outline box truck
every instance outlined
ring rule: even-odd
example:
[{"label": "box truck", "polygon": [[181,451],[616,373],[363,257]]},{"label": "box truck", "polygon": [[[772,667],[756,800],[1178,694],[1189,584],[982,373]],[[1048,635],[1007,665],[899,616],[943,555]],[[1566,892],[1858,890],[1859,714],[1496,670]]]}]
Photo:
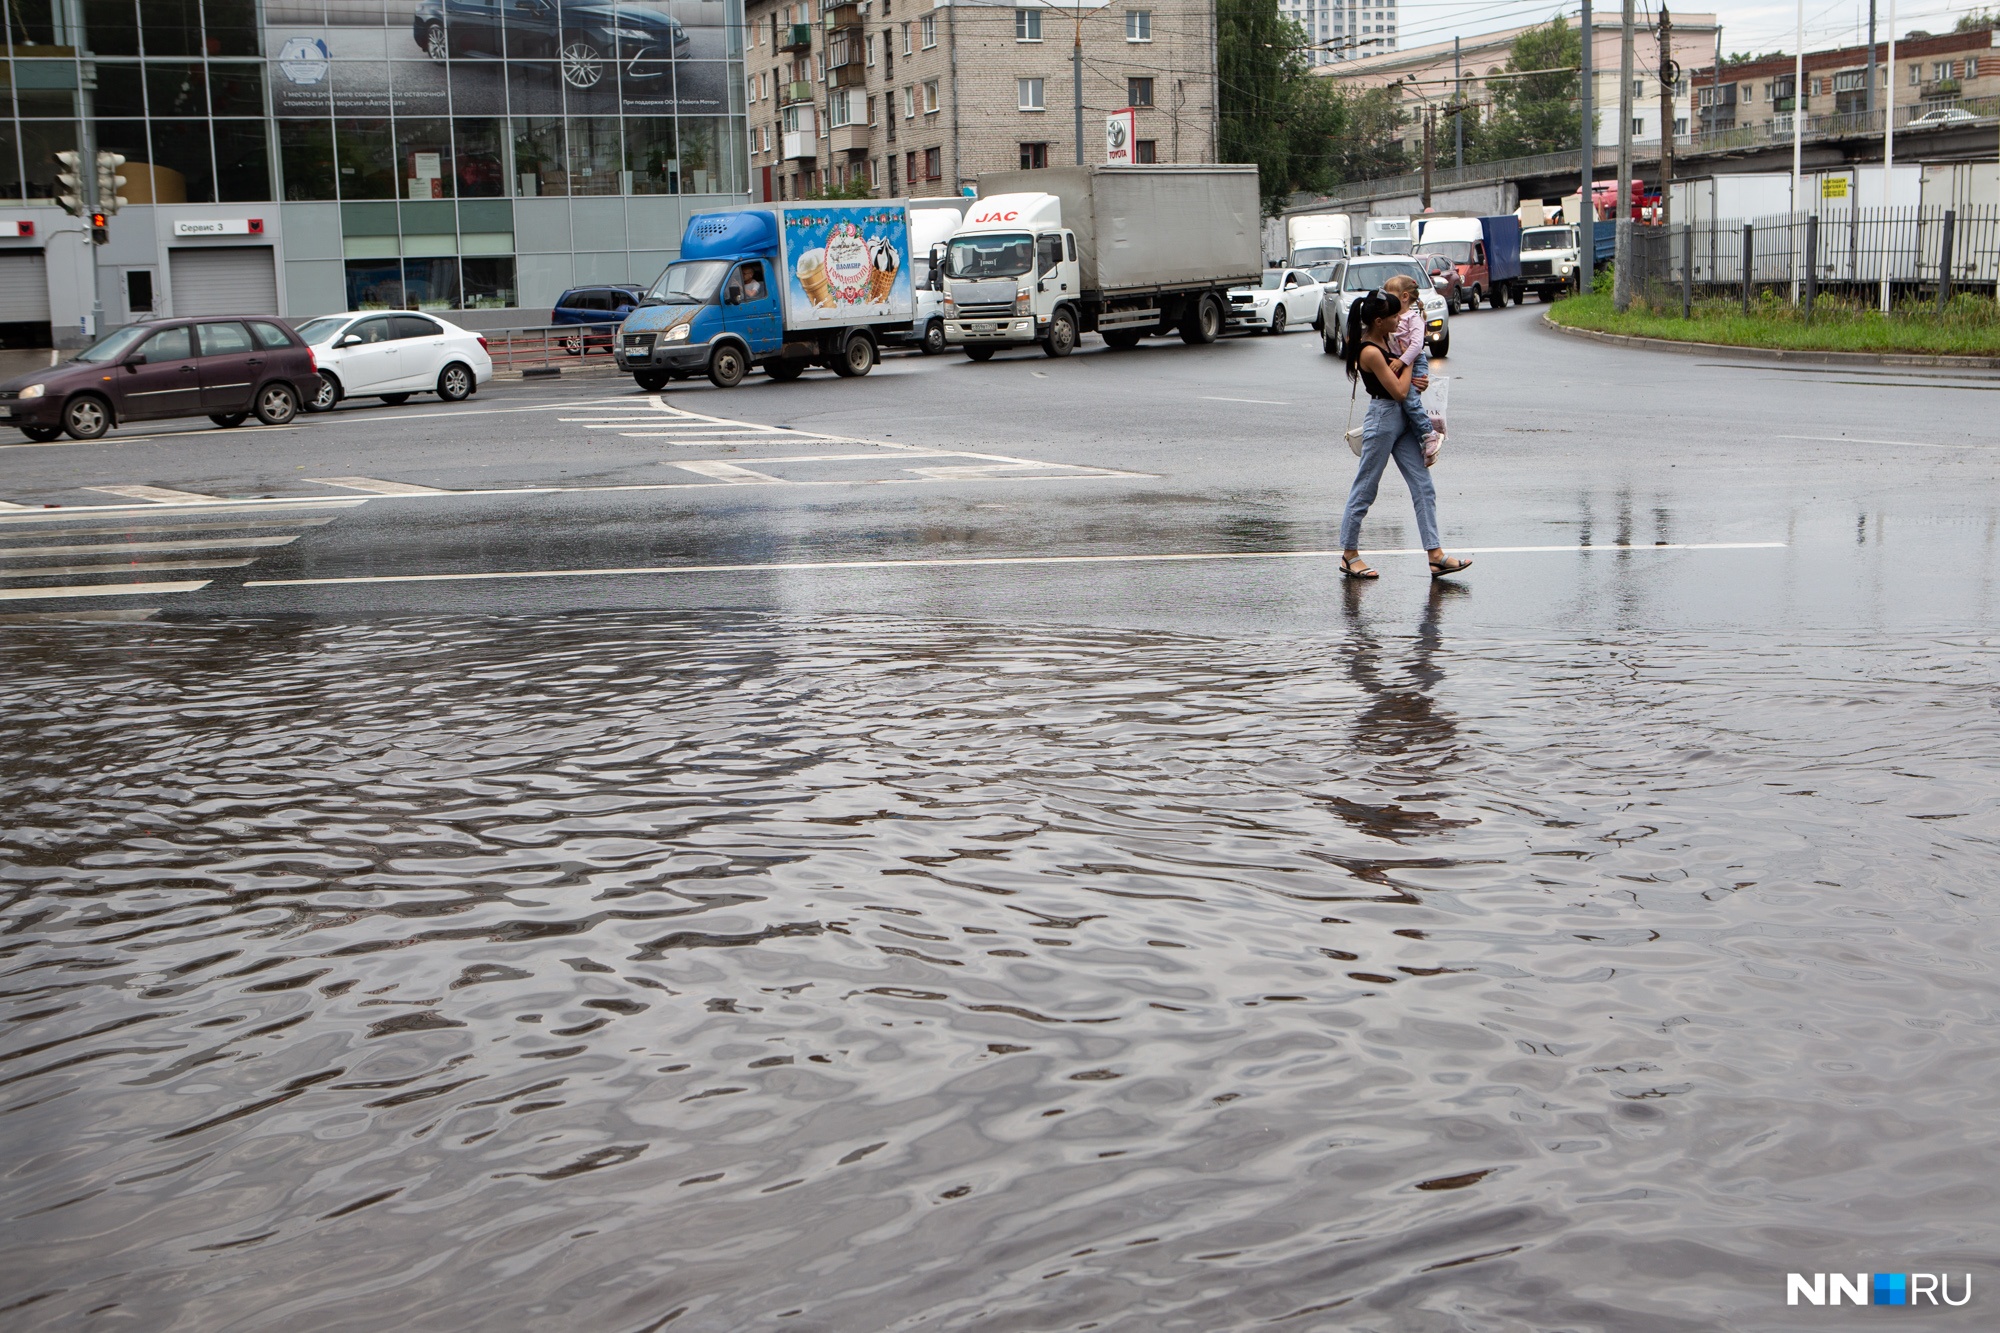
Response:
[{"label": "box truck", "polygon": [[1370,216],[1363,223],[1363,252],[1372,255],[1405,255],[1413,253],[1413,240],[1411,220],[1408,216]]},{"label": "box truck", "polygon": [[1352,221],[1346,214],[1295,214],[1286,220],[1288,239],[1287,253],[1289,266],[1307,268],[1331,264],[1349,257],[1353,249]]},{"label": "box truck", "polygon": [[968,200],[948,197],[909,201],[911,269],[914,300],[911,330],[907,333],[887,335],[888,340],[913,346],[926,355],[942,354],[947,348],[943,310],[943,263],[950,238],[961,227]]},{"label": "box truck", "polygon": [[904,201],[827,202],[812,204],[754,206],[690,216],[679,253],[619,328],[617,363],[650,392],[673,380],[704,372],[718,387],[734,387],[757,365],[775,380],[794,380],[809,366],[822,365],[845,377],[866,375],[878,360],[878,339],[910,330],[914,311],[908,207]]},{"label": "box truck", "polygon": [[1477,218],[1434,216],[1420,217],[1416,248],[1418,253],[1444,255],[1458,268],[1462,292],[1470,309],[1476,308],[1482,296],[1494,308],[1511,299],[1518,305],[1523,298],[1521,284],[1521,227],[1518,217],[1507,214]]},{"label": "box truck", "polygon": [[1068,356],[1084,332],[1097,331],[1112,348],[1132,347],[1144,336],[1177,332],[1186,343],[1212,343],[1225,329],[1228,288],[1257,282],[1261,273],[1258,170],[1252,165],[1147,165],[1055,168],[982,174],[964,224],[951,239],[945,282],[945,337],[974,360],[987,361],[1000,347],[1038,345],[1051,357]]}]

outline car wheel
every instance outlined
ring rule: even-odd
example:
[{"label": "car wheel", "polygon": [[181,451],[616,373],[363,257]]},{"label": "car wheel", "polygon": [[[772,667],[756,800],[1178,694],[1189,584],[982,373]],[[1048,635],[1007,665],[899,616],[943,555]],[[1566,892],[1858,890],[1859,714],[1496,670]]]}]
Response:
[{"label": "car wheel", "polygon": [[424,32],[424,48],[428,56],[435,62],[445,62],[450,56],[449,39],[445,28],[441,23],[433,22],[426,25]]},{"label": "car wheel", "polygon": [[561,345],[566,354],[573,356],[581,356],[583,351],[583,339],[578,335],[573,334],[564,338]]},{"label": "car wheel", "polygon": [[711,357],[708,373],[712,384],[722,388],[733,388],[741,383],[748,371],[748,362],[742,349],[732,342],[716,348]]},{"label": "car wheel", "polygon": [[986,362],[992,358],[996,349],[990,346],[966,346],[965,351],[968,358],[976,362]]},{"label": "car wheel", "polygon": [[259,421],[267,425],[285,425],[292,421],[299,413],[299,398],[295,389],[287,383],[279,382],[264,385],[254,397],[252,410]]},{"label": "car wheel", "polygon": [[111,413],[104,400],[90,395],[82,395],[70,401],[64,409],[62,429],[73,439],[90,440],[102,437],[111,426]]},{"label": "car wheel", "polygon": [[473,372],[463,364],[454,362],[448,365],[441,371],[437,384],[436,393],[444,402],[460,402],[470,397],[476,389],[476,382]]},{"label": "car wheel", "polygon": [[46,443],[52,441],[63,434],[63,426],[34,426],[20,426],[21,431],[29,440],[39,443]]},{"label": "car wheel", "polygon": [[1281,305],[1274,309],[1269,329],[1269,333],[1273,336],[1281,336],[1286,332],[1287,320],[1287,310]]},{"label": "car wheel", "polygon": [[800,378],[807,367],[807,361],[796,359],[775,359],[765,363],[764,368],[766,374],[773,380],[779,382],[791,382]]},{"label": "car wheel", "polygon": [[221,414],[211,414],[209,419],[219,427],[232,428],[240,426],[247,418],[248,413],[237,412]]},{"label": "car wheel", "polygon": [[634,373],[635,382],[643,390],[650,393],[658,392],[664,389],[670,377],[667,373],[656,371],[640,371]]},{"label": "car wheel", "polygon": [[876,349],[873,341],[865,332],[850,335],[834,362],[832,367],[837,375],[850,378],[866,376],[876,363]]},{"label": "car wheel", "polygon": [[572,34],[562,42],[559,54],[563,80],[573,88],[585,90],[595,87],[603,78],[604,66],[601,54],[596,44],[583,35]]},{"label": "car wheel", "polygon": [[320,413],[332,410],[342,398],[343,394],[337,380],[327,372],[321,371],[319,386],[311,396],[303,402],[304,410],[310,413]]},{"label": "car wheel", "polygon": [[1067,357],[1075,348],[1077,340],[1077,329],[1074,315],[1068,309],[1058,309],[1052,316],[1048,333],[1043,342],[1044,353],[1051,358]]},{"label": "car wheel", "polygon": [[933,319],[925,327],[920,349],[924,355],[934,355],[943,353],[947,348],[944,324],[941,319]]}]

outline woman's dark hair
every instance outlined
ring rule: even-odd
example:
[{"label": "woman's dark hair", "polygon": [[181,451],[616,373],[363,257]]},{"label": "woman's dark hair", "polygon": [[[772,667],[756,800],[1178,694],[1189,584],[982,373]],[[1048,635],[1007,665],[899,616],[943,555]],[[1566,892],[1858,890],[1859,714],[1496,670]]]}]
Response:
[{"label": "woman's dark hair", "polygon": [[1348,378],[1357,379],[1359,372],[1359,360],[1366,330],[1385,316],[1399,314],[1404,306],[1398,297],[1379,289],[1364,294],[1355,299],[1349,308],[1342,352]]}]

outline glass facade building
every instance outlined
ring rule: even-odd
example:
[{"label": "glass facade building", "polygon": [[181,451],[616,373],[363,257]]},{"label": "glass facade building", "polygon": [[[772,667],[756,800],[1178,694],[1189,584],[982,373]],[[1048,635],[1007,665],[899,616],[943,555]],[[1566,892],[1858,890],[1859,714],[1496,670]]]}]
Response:
[{"label": "glass facade building", "polygon": [[[226,270],[238,262],[266,270],[277,313],[299,318],[333,309],[410,304],[443,310],[519,311],[529,324],[569,285],[650,280],[673,251],[688,213],[747,197],[741,0],[0,0],[7,38],[0,74],[7,100],[0,121],[0,338],[19,344],[37,315],[16,291],[31,285],[21,255],[41,251],[56,341],[86,293],[64,301],[66,281],[87,283],[88,257],[62,213],[45,214],[56,194],[56,152],[78,147],[80,121],[89,119],[96,147],[123,155],[127,207],[112,219],[99,288],[108,326],[148,313],[191,313],[216,299],[246,299],[251,286]],[[181,251],[233,252],[230,260],[181,260]]]}]

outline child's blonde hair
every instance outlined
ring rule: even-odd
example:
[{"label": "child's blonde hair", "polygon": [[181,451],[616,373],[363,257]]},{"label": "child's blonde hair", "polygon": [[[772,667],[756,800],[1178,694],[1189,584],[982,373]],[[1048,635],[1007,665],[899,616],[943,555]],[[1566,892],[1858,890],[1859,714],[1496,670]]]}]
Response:
[{"label": "child's blonde hair", "polygon": [[1405,298],[1405,306],[1417,295],[1418,286],[1415,280],[1406,274],[1399,273],[1392,276],[1383,283],[1383,290],[1393,293]]}]

